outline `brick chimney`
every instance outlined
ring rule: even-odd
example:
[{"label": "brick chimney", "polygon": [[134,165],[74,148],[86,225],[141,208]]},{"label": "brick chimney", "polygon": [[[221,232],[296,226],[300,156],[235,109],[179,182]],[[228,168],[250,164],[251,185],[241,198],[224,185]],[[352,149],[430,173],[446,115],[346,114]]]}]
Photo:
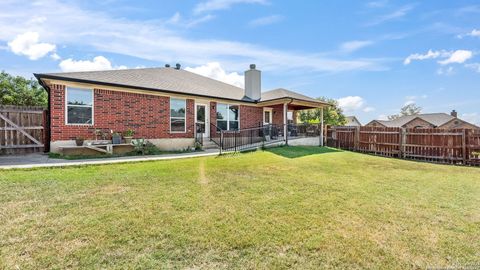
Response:
[{"label": "brick chimney", "polygon": [[456,118],[458,117],[458,114],[456,110],[452,110],[451,115],[452,116]]},{"label": "brick chimney", "polygon": [[260,70],[256,70],[256,68],[255,64],[251,64],[249,70],[245,71],[245,96],[253,100],[259,100],[261,97],[261,72]]}]

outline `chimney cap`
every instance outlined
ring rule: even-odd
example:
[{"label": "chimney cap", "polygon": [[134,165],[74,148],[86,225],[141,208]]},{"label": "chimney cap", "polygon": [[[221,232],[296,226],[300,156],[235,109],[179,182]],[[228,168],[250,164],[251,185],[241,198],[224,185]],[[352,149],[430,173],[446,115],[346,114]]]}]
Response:
[{"label": "chimney cap", "polygon": [[176,69],[179,70],[181,68],[181,64],[179,63],[176,64]]},{"label": "chimney cap", "polygon": [[254,70],[255,68],[256,70],[256,65],[254,64],[250,64],[250,69]]}]

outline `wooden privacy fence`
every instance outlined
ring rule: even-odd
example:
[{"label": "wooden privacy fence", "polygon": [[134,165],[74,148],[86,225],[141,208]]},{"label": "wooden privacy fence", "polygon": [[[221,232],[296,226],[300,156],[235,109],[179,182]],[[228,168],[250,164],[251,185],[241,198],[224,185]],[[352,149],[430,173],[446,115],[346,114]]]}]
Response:
[{"label": "wooden privacy fence", "polygon": [[332,147],[354,151],[384,156],[421,160],[440,163],[460,164],[469,165],[480,165],[480,130],[464,129],[414,129],[394,128],[372,127],[330,127],[327,133],[327,145]]},{"label": "wooden privacy fence", "polygon": [[42,151],[44,148],[46,138],[44,126],[46,126],[47,114],[43,108],[39,107],[9,106],[11,105],[0,105],[0,154],[21,154]]}]

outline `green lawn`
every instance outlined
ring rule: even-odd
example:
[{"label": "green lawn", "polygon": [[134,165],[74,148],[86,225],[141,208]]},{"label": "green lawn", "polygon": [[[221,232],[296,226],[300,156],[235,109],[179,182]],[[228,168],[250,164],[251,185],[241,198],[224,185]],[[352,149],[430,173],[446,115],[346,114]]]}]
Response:
[{"label": "green lawn", "polygon": [[282,147],[265,151],[205,158],[81,167],[8,171],[0,171],[0,269],[89,268],[147,269],[162,268],[216,269],[251,268],[285,269],[352,268],[400,269],[434,267],[480,265],[480,168],[447,166],[390,159],[315,147]]}]

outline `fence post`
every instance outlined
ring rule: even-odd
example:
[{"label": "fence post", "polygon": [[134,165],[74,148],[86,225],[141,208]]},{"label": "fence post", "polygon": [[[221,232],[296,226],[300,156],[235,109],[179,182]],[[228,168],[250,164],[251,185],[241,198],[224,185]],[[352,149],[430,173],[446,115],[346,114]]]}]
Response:
[{"label": "fence post", "polygon": [[358,125],[355,129],[354,140],[354,151],[358,151],[359,150],[360,138],[360,128]]},{"label": "fence post", "polygon": [[237,139],[236,141],[237,135],[236,134],[238,133],[234,132],[234,152],[238,151],[237,150]]},{"label": "fence post", "polygon": [[406,139],[407,133],[405,128],[401,128],[400,131],[400,158],[405,158],[405,149]]},{"label": "fence post", "polygon": [[466,165],[467,163],[467,153],[466,140],[466,136],[467,134],[466,129],[463,129],[462,138],[462,153],[463,161],[463,165]]},{"label": "fence post", "polygon": [[220,155],[222,154],[223,144],[223,130],[220,130]]}]

